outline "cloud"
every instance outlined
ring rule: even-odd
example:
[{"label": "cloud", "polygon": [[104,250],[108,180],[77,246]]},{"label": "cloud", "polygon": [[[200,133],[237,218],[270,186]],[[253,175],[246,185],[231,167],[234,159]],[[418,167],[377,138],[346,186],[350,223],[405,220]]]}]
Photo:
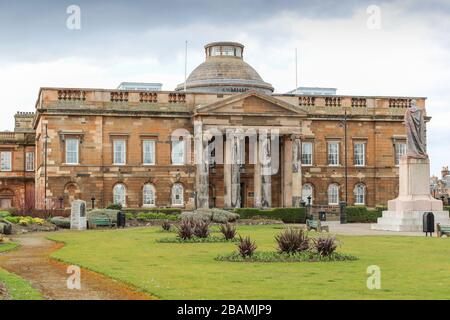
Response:
[{"label": "cloud", "polygon": [[[441,141],[450,141],[448,101],[450,101],[450,41],[448,35],[450,28],[450,6],[447,1],[339,1],[226,1],[181,1],[137,1],[132,4],[124,1],[63,1],[53,2],[43,0],[39,6],[29,1],[4,7],[5,3],[0,4],[0,40],[2,44],[0,55],[0,82],[4,115],[0,120],[1,128],[12,128],[12,116],[16,110],[32,111],[40,86],[92,87],[114,88],[122,81],[164,82],[164,89],[171,90],[184,79],[184,41],[189,40],[188,70],[192,70],[204,60],[203,44],[211,41],[230,40],[245,43],[244,59],[259,72],[264,80],[273,84],[277,92],[285,92],[295,87],[294,48],[299,50],[299,81],[301,85],[337,87],[340,94],[427,96],[428,113],[433,117],[428,129],[429,152],[432,160],[432,172],[438,173],[442,165],[448,164],[450,151]],[[75,2],[82,8],[82,31],[70,31],[65,28],[65,7]],[[375,2],[381,7],[381,30],[367,29],[367,6]]]}]

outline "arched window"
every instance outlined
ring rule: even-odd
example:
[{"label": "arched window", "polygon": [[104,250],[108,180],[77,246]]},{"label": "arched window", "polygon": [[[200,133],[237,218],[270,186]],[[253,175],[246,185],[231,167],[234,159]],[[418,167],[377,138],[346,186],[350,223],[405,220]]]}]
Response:
[{"label": "arched window", "polygon": [[328,204],[331,205],[338,205],[339,203],[339,186],[336,184],[330,184],[328,188]]},{"label": "arched window", "polygon": [[145,184],[143,188],[143,206],[145,206],[150,207],[155,206],[155,197],[156,193],[155,188],[152,184]]},{"label": "arched window", "polygon": [[172,186],[172,205],[175,206],[183,206],[184,202],[183,197],[183,193],[184,189],[182,185],[178,183],[177,183]]},{"label": "arched window", "polygon": [[302,187],[302,201],[304,201],[307,205],[308,203],[308,198],[310,195],[311,199],[311,203],[309,204],[313,204],[313,188],[311,184],[304,184]]},{"label": "arched window", "polygon": [[126,189],[124,185],[122,184],[118,184],[114,186],[113,193],[113,200],[114,204],[121,204],[124,208],[126,205]]},{"label": "arched window", "polygon": [[365,205],[365,185],[360,183],[356,185],[354,189],[355,199],[355,204],[358,205]]}]

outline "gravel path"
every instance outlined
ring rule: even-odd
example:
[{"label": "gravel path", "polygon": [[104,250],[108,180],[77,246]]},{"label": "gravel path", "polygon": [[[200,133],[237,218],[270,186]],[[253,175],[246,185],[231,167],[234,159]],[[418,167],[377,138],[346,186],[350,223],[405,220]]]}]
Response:
[{"label": "gravel path", "polygon": [[141,292],[136,291],[126,285],[104,276],[84,269],[81,270],[81,290],[67,288],[67,280],[70,275],[67,272],[68,265],[50,259],[49,255],[64,245],[47,240],[45,233],[32,233],[14,237],[12,240],[19,243],[20,247],[14,250],[0,254],[0,267],[8,271],[16,274],[29,281],[33,287],[40,291],[46,299],[57,300],[148,300],[154,298]]}]

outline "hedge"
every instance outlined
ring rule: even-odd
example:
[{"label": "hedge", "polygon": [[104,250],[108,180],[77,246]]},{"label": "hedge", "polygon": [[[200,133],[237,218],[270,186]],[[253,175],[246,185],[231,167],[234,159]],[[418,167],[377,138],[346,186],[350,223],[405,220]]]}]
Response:
[{"label": "hedge", "polygon": [[126,209],[121,210],[126,213],[139,213],[143,212],[150,213],[154,213],[173,214],[181,214],[183,210],[184,209],[178,208],[138,208],[132,209],[134,208],[128,208],[130,209],[124,208]]},{"label": "hedge", "polygon": [[239,208],[234,210],[234,211],[240,215],[240,219],[250,219],[256,217],[260,217],[268,219],[281,220],[286,223],[305,223],[306,217],[306,208],[274,208],[266,210],[259,209],[255,208]]},{"label": "hedge", "polygon": [[444,209],[442,210],[449,211],[450,214],[450,206],[444,206]]},{"label": "hedge", "polygon": [[386,210],[386,208],[384,207],[378,207],[374,210],[370,210],[366,208],[368,207],[362,206],[347,206],[346,209],[346,219],[348,223],[376,223],[378,218],[382,216],[382,211]]},{"label": "hedge", "polygon": [[171,220],[174,221],[179,219],[179,215],[161,213],[141,212],[136,215],[137,220],[146,221],[157,219]]}]

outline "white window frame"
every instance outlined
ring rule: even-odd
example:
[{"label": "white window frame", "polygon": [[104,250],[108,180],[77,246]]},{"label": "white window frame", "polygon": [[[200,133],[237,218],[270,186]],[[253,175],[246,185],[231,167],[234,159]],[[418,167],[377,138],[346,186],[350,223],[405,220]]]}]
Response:
[{"label": "white window frame", "polygon": [[[406,154],[406,142],[396,142],[394,145],[394,153],[395,160],[394,158],[395,164],[397,167],[400,163],[400,160],[402,156]],[[402,148],[399,148],[400,144],[402,147]],[[400,151],[400,149],[402,150],[402,152],[398,152]]]},{"label": "white window frame", "polygon": [[[313,142],[302,142],[302,146],[301,155],[302,165],[307,166],[312,166],[314,157],[313,156],[314,152],[313,151],[314,149]],[[305,152],[306,148],[304,147],[308,145],[310,148],[310,152],[309,154]],[[310,161],[308,162],[303,160],[306,158]]]},{"label": "white window frame", "polygon": [[[328,187],[328,193],[327,191],[328,201],[328,205],[339,205],[339,185],[337,184],[330,184]],[[337,201],[334,201],[335,200]]]},{"label": "white window frame", "polygon": [[[124,184],[118,183],[113,188],[113,203],[116,204],[120,204],[123,206],[121,207],[126,207],[126,188]],[[123,195],[121,195],[117,194],[118,188],[119,188],[122,187],[123,189]]]},{"label": "white window frame", "polygon": [[[366,199],[366,188],[364,184],[359,183],[359,184],[356,185],[354,189],[355,199],[355,205],[365,205]],[[362,201],[358,201],[361,199],[358,199],[362,197]],[[362,193],[359,192],[362,191]]]},{"label": "white window frame", "polygon": [[32,151],[27,151],[26,154],[25,166],[25,170],[28,172],[33,172],[35,169],[35,153]]},{"label": "white window frame", "polygon": [[[155,160],[156,150],[155,152],[156,144],[156,143],[154,139],[146,139],[142,141],[143,163],[145,165],[155,165],[156,161]],[[147,143],[150,147],[151,146],[148,151],[146,147]],[[150,161],[148,161],[148,156],[150,159]],[[149,151],[150,153],[150,154],[148,153]]]},{"label": "white window frame", "polygon": [[[184,140],[173,140],[172,143],[171,158],[173,166],[174,165],[185,165],[186,149]],[[176,157],[180,157],[181,155],[181,161],[179,161],[180,159]],[[178,148],[182,148],[179,151]]]},{"label": "white window frame", "polygon": [[12,170],[12,151],[3,151],[1,152],[0,153],[0,171],[5,172],[11,172]]},{"label": "white window frame", "polygon": [[[77,138],[66,138],[65,143],[65,164],[72,165],[78,165],[79,163],[79,139]],[[69,148],[74,141],[75,150],[69,150]],[[76,158],[72,159],[72,155],[76,156],[74,157]]]},{"label": "white window frame", "polygon": [[[126,165],[126,148],[127,150],[126,140],[124,139],[114,139],[113,142],[113,165]],[[118,143],[123,143],[123,149],[120,153],[116,150],[117,148],[117,144],[120,144]],[[119,156],[124,159],[118,159],[118,154]],[[118,160],[124,160],[122,161],[116,161]]]},{"label": "white window frame", "polygon": [[[171,198],[172,206],[176,207],[180,207],[184,206],[184,189],[183,185],[179,183],[175,183],[172,187],[171,192]],[[180,196],[177,200],[176,196],[177,196],[176,192],[178,188],[178,191],[182,191],[181,192]]]},{"label": "white window frame", "polygon": [[[329,141],[327,147],[327,151],[328,165],[331,166],[339,166],[340,164],[340,159],[339,161],[340,155],[340,143],[337,141]],[[331,150],[331,146],[334,145],[336,145],[336,153],[333,152],[332,154]],[[334,158],[336,158],[336,163],[332,163],[331,160],[333,159],[334,161]],[[336,157],[332,156],[332,155],[336,155],[334,156]]]},{"label": "white window frame", "polygon": [[[314,196],[314,190],[313,186],[309,183],[307,183],[302,186],[302,199],[307,205],[308,203],[308,199],[306,198],[310,195],[311,197],[311,205],[313,204]],[[304,188],[309,186],[310,194],[307,194],[304,192]]]},{"label": "white window frame", "polygon": [[[148,183],[143,186],[143,207],[155,207],[156,205],[156,189],[153,184]],[[151,192],[152,194],[152,196],[147,195],[146,192]],[[149,199],[151,199],[151,201],[146,201]],[[145,190],[148,188],[149,188],[149,190]]]},{"label": "white window frame", "polygon": [[[366,144],[365,142],[357,141],[358,142],[354,142],[354,165],[357,166],[362,167],[360,166],[365,166],[366,150]],[[357,146],[362,146],[361,154],[357,154],[357,150],[358,150]]]}]

